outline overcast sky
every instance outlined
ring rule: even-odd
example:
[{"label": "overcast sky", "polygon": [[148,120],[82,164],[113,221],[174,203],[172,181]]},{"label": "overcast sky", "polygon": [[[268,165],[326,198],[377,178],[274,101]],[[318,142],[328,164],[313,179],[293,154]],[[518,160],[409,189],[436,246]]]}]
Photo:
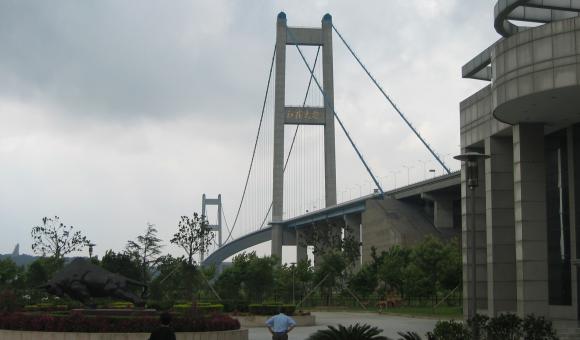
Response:
[{"label": "overcast sky", "polygon": [[[459,101],[484,86],[484,82],[460,79],[460,67],[498,38],[492,23],[493,0],[413,0],[339,1],[305,0],[271,1],[262,0],[154,1],[46,1],[0,0],[0,253],[8,253],[20,242],[22,252],[31,253],[30,230],[45,216],[59,215],[64,223],[80,228],[97,246],[96,253],[102,255],[106,249],[123,250],[126,241],[143,232],[146,222],[155,223],[166,245],[181,215],[201,210],[201,194],[222,195],[227,217],[231,222],[241,194],[262,104],[275,37],[276,14],[285,10],[289,26],[319,26],[323,14],[332,13],[333,21],[383,87],[436,150],[443,155],[452,168],[459,168],[449,157],[459,152]],[[380,95],[335,35],[334,40],[335,106],[370,165],[388,188],[394,185],[393,171],[398,171],[397,184],[407,183],[407,171],[402,165],[414,166],[409,173],[411,182],[424,178],[423,162],[432,158]],[[338,189],[351,196],[369,181],[336,125]],[[295,52],[288,51],[289,65],[300,65]],[[307,79],[306,69],[293,66],[297,73]],[[179,250],[168,245],[163,250],[180,255]],[[434,168],[439,175],[442,169],[431,162],[425,169]],[[291,93],[287,96],[299,98],[301,94]]]}]

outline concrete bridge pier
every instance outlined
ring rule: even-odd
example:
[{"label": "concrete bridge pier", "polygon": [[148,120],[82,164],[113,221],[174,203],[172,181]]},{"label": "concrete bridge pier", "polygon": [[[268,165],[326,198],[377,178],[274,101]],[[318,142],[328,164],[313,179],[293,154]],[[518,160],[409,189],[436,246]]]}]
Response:
[{"label": "concrete bridge pier", "polygon": [[307,243],[305,231],[303,228],[297,228],[295,229],[296,239],[296,261],[297,263],[303,260],[307,260],[308,259],[307,248]]},{"label": "concrete bridge pier", "polygon": [[[360,244],[361,240],[362,217],[360,212],[353,214],[348,214],[343,216],[345,226],[345,230],[344,237],[352,236],[355,242]],[[362,250],[360,245],[359,248],[359,255],[354,264],[354,271],[358,271],[361,267],[361,260]]]},{"label": "concrete bridge pier", "polygon": [[427,200],[433,202],[433,224],[439,229],[446,229],[453,228],[453,212],[453,203],[457,195],[453,193],[422,193],[421,196],[422,199]]}]

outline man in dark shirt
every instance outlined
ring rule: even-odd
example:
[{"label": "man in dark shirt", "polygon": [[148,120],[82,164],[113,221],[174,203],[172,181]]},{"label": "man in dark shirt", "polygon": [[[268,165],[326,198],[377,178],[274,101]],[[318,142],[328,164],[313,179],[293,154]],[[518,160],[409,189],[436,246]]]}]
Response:
[{"label": "man in dark shirt", "polygon": [[165,312],[160,315],[160,320],[161,326],[153,331],[150,336],[149,340],[176,340],[175,332],[169,327],[171,320],[171,314]]}]

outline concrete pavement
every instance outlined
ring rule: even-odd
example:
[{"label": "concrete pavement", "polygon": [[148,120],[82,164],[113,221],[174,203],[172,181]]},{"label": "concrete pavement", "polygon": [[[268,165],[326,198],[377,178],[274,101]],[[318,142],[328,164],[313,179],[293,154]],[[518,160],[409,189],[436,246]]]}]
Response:
[{"label": "concrete pavement", "polygon": [[[433,329],[437,321],[436,319],[417,318],[383,315],[372,313],[336,312],[315,312],[316,320],[316,326],[295,328],[289,335],[289,340],[303,340],[316,331],[320,329],[325,329],[328,325],[332,325],[336,326],[340,324],[347,326],[358,322],[367,324],[378,327],[384,330],[383,335],[396,339],[398,338],[397,331],[414,331],[424,336],[426,332]],[[261,328],[249,328],[249,339],[254,340],[270,340],[271,336],[265,327]]]}]

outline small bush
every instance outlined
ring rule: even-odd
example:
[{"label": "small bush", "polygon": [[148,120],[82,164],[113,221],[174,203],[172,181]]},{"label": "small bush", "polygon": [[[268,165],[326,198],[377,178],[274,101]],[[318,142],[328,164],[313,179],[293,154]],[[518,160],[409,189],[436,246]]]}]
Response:
[{"label": "small bush", "polygon": [[453,320],[449,321],[439,321],[437,322],[432,334],[433,339],[438,340],[463,340],[470,339],[471,335],[469,330],[464,323]]},{"label": "small bush", "polygon": [[223,301],[224,306],[224,310],[225,312],[234,313],[247,313],[249,309],[248,308],[248,303],[243,301],[233,300],[227,300]]},{"label": "small bush", "polygon": [[11,313],[17,311],[20,307],[18,301],[18,299],[14,291],[6,289],[1,292],[0,293],[0,313]]},{"label": "small bush", "polygon": [[295,311],[295,305],[281,305],[249,304],[248,309],[249,313],[256,315],[273,315],[278,314],[279,310],[283,313],[287,315],[293,315]]},{"label": "small bush", "polygon": [[558,338],[553,328],[552,322],[547,320],[543,316],[538,317],[533,314],[530,314],[525,317],[523,321],[523,334],[525,340],[557,340]]},{"label": "small bush", "polygon": [[[220,304],[198,303],[200,304],[196,304],[196,311],[202,314],[209,314],[222,313],[224,309],[224,305]],[[176,312],[180,313],[184,313],[192,311],[192,306],[191,302],[186,304],[178,304],[174,305],[172,309]]]},{"label": "small bush", "polygon": [[26,305],[24,308],[25,311],[30,312],[48,312],[65,311],[69,309],[68,305],[63,304],[45,303],[38,303],[40,304]]},{"label": "small bush", "polygon": [[380,335],[382,330],[366,324],[362,324],[357,323],[357,324],[346,327],[342,325],[338,325],[338,329],[332,326],[328,326],[328,329],[319,330],[306,339],[308,340],[332,340],[341,339],[374,340],[389,340],[389,338]]},{"label": "small bush", "polygon": [[519,340],[522,334],[521,326],[523,321],[516,315],[507,313],[509,314],[503,314],[496,317],[490,319],[485,327],[486,332],[487,336],[486,340]]},{"label": "small bush", "polygon": [[116,301],[107,305],[108,308],[115,309],[132,309],[135,307],[133,303],[129,302],[121,301]]}]

